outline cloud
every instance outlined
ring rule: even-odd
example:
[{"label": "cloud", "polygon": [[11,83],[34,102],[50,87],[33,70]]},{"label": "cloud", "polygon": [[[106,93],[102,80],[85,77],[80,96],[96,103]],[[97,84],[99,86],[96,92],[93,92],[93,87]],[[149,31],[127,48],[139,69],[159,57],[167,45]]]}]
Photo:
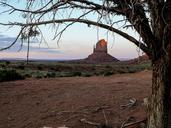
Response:
[{"label": "cloud", "polygon": [[0,34],[0,38],[1,38],[5,36]]},{"label": "cloud", "polygon": [[[0,41],[1,45],[6,44],[9,44],[16,40],[16,37],[11,37],[4,35],[0,34]],[[34,39],[29,43],[38,43],[38,40]],[[21,40],[18,40],[18,42],[21,42]],[[4,44],[2,44],[2,43],[3,43]]]},{"label": "cloud", "polygon": [[[30,52],[42,52],[54,54],[63,54],[63,52],[57,49],[53,48],[47,48],[43,47],[43,48],[38,46],[36,47],[37,46],[32,46],[32,44],[37,44],[39,43],[38,40],[34,39],[35,40],[32,40],[30,47]],[[27,50],[27,45],[26,41],[24,44],[23,42],[22,49],[21,48],[21,41],[19,39],[10,49],[4,50],[7,52],[11,53],[18,52],[20,50],[20,48],[22,52],[28,51]],[[0,34],[0,48],[3,48],[8,46],[17,38],[15,37],[11,37],[4,35]]]}]

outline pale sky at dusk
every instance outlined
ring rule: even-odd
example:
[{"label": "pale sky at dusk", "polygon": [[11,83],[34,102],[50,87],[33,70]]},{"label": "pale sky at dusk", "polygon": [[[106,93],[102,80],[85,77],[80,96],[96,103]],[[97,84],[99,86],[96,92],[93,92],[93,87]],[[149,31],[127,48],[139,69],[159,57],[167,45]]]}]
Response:
[{"label": "pale sky at dusk", "polygon": [[[54,34],[54,30],[50,29],[52,28],[48,26],[46,27],[42,26],[42,31],[47,42],[48,42],[48,47],[45,43],[39,44],[37,40],[34,40],[34,44],[33,42],[30,49],[30,58],[39,59],[81,59],[85,58],[90,54],[91,54],[93,50],[93,46],[98,40],[98,36],[100,40],[101,38],[105,39],[108,43],[108,53],[117,58],[134,58],[138,56],[137,47],[132,43],[122,37],[121,37],[114,33],[114,37],[111,33],[107,38],[107,33],[106,35],[107,30],[101,29],[99,29],[99,34],[97,37],[97,27],[91,26],[90,28],[83,24],[76,23],[76,24],[71,27],[65,32],[64,33],[58,45],[57,46],[56,40],[52,40]],[[17,28],[8,29],[1,26],[0,35],[0,48],[2,48],[8,44],[10,44],[15,38],[19,29]],[[4,51],[0,51],[0,59],[7,58],[26,58],[26,44],[20,52],[17,51],[20,47],[20,41],[18,41],[16,45],[8,50]],[[18,18],[18,14],[14,14],[10,16],[1,14],[0,17],[0,22],[14,21],[19,19],[21,16],[21,14]],[[135,32],[128,30],[129,34],[131,33],[131,35],[135,35]],[[0,10],[2,10],[1,8],[0,6]]]}]

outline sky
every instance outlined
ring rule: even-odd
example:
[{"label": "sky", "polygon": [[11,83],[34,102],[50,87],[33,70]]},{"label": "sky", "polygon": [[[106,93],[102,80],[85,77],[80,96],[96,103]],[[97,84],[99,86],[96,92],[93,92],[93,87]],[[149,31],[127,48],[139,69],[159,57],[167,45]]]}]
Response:
[{"label": "sky", "polygon": [[[53,36],[55,32],[55,30],[50,26],[42,26],[41,28],[45,39],[47,43],[47,44],[44,42],[40,44],[40,42],[38,39],[34,39],[31,43],[30,49],[30,53],[29,57],[33,59],[49,59],[62,60],[81,59],[85,58],[93,52],[93,46],[101,39],[105,39],[108,43],[108,53],[115,57],[119,59],[123,59],[134,58],[138,56],[138,49],[134,44],[120,36],[114,33],[110,33],[106,30],[91,26],[92,27],[87,27],[87,25],[77,23],[67,29],[63,34],[58,44],[57,45],[57,40],[53,40]],[[21,50],[19,51],[21,45],[21,41],[18,41],[14,46],[9,49],[4,51],[0,51],[0,59],[7,58],[26,58],[27,50],[27,45],[25,42]],[[0,48],[7,46],[14,41],[19,31],[19,28],[15,27],[9,29],[6,27],[0,26],[1,27],[0,34]],[[18,21],[19,18],[21,22],[22,21],[21,14],[13,13],[15,14],[9,15],[0,14],[0,22]],[[136,33],[135,32],[131,30],[127,30],[128,33],[136,37],[137,37]],[[19,7],[25,6],[23,5],[25,4],[21,3],[19,4],[13,4]],[[3,10],[5,8],[0,7],[0,10]]]}]

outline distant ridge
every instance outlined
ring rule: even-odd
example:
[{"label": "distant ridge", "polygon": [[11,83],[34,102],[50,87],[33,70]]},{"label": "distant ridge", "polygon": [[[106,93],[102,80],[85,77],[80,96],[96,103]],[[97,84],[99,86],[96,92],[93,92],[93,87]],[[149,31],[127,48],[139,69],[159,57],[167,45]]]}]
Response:
[{"label": "distant ridge", "polygon": [[150,60],[148,56],[148,55],[145,54],[143,55],[133,59],[127,60],[127,62],[132,64],[143,63],[150,62]]},{"label": "distant ridge", "polygon": [[[58,61],[56,62],[65,61],[71,61],[73,60],[63,59],[40,59],[36,58],[38,59],[34,58],[30,58],[29,61]],[[25,61],[28,59],[24,58],[0,58],[0,61]]]}]

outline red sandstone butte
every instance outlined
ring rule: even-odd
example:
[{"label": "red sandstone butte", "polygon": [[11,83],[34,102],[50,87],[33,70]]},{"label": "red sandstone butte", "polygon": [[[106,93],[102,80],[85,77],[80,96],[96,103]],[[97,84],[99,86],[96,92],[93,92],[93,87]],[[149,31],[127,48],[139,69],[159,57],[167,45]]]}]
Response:
[{"label": "red sandstone butte", "polygon": [[93,52],[92,54],[88,56],[88,58],[84,59],[87,61],[85,62],[94,63],[109,62],[114,62],[119,61],[119,60],[112,56],[108,54],[107,47],[107,42],[103,39],[102,39],[98,41],[96,45],[97,46],[94,46]]}]

